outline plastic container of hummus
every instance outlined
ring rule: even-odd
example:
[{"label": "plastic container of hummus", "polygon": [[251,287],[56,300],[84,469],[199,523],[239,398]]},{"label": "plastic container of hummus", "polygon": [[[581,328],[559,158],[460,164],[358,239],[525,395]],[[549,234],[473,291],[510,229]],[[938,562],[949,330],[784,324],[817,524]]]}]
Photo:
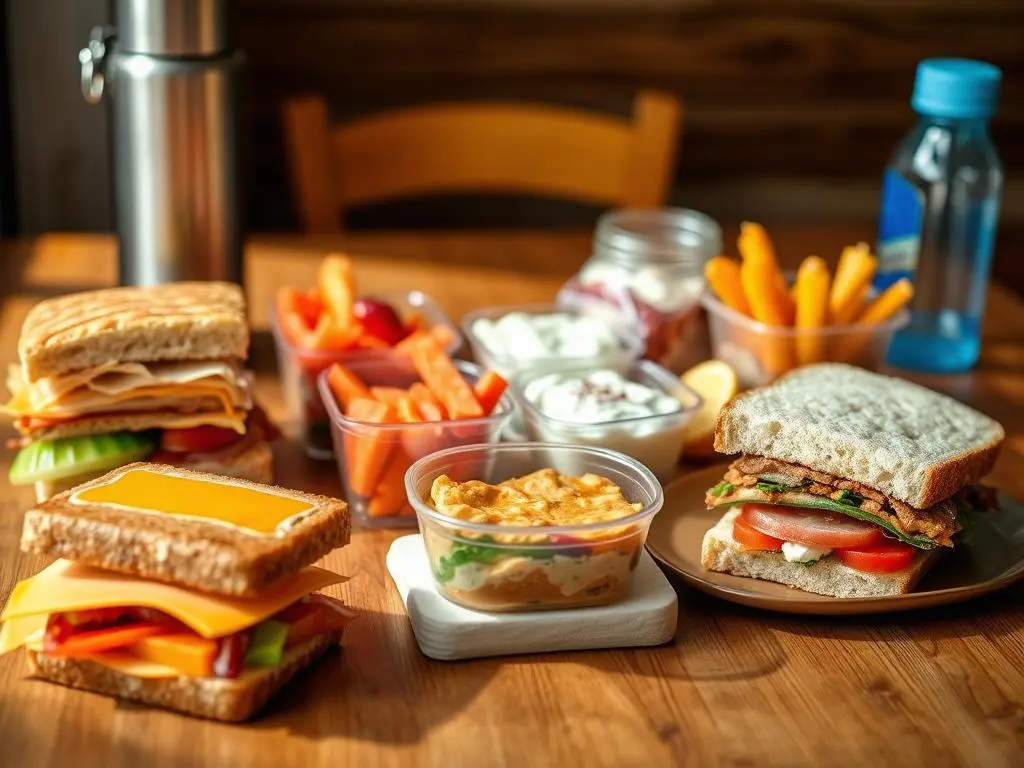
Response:
[{"label": "plastic container of hummus", "polygon": [[415,462],[406,474],[406,492],[416,512],[436,587],[448,600],[475,610],[501,612],[575,608],[608,604],[626,599],[651,521],[663,504],[662,486],[648,468],[624,454],[604,449],[542,443],[470,445],[441,451]]}]

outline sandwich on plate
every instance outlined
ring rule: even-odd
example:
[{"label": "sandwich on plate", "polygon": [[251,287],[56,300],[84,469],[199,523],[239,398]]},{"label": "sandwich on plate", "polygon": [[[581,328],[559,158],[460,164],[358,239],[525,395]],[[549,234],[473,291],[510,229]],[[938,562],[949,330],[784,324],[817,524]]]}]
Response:
[{"label": "sandwich on plate", "polygon": [[23,551],[60,557],[37,575],[16,585],[0,616],[0,654],[25,647],[31,674],[52,682],[217,720],[240,721],[249,718],[297,673],[339,642],[343,629],[355,616],[340,601],[317,591],[347,581],[343,576],[309,564],[350,539],[350,519],[344,501],[160,465],[134,463],[62,493],[27,513],[22,538]]},{"label": "sandwich on plate", "polygon": [[10,367],[7,384],[12,397],[3,410],[14,417],[20,450],[12,464],[10,477],[12,484],[35,484],[39,501],[121,465],[144,459],[263,482],[272,481],[271,427],[251,399],[249,375],[243,370],[250,339],[242,290],[230,283],[178,283],[148,288],[125,287],[72,294],[44,301],[31,308],[23,326],[18,346],[20,363]]},{"label": "sandwich on plate", "polygon": [[737,455],[721,482],[707,492],[706,504],[725,513],[703,539],[702,564],[705,569],[781,583],[819,594],[846,598],[908,594],[940,554],[962,544],[973,517],[995,504],[994,494],[976,483],[992,468],[1005,433],[999,423],[955,400],[912,383],[841,364],[820,364],[797,370],[771,385],[736,396],[722,411],[716,424],[715,450]]}]

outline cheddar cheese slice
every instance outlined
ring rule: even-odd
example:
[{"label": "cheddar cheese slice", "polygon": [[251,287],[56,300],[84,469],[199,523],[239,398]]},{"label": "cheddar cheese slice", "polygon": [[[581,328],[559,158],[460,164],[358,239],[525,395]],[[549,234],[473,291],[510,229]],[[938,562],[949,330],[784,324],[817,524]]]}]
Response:
[{"label": "cheddar cheese slice", "polygon": [[[176,618],[204,637],[217,638],[251,627],[314,591],[347,581],[345,577],[314,566],[308,566],[286,581],[253,598],[230,597],[207,594],[181,587],[123,575],[60,559],[33,577],[17,584],[0,616],[5,623],[0,635],[0,653],[22,645],[33,630],[39,628],[38,618],[54,613],[105,607],[134,606],[160,610]],[[35,625],[19,620],[36,617]]]},{"label": "cheddar cheese slice", "polygon": [[182,518],[198,518],[260,534],[270,535],[287,533],[291,527],[318,509],[317,504],[290,494],[280,493],[270,488],[257,488],[229,478],[213,479],[159,472],[141,468],[134,468],[118,473],[113,473],[82,486],[69,497],[70,504],[108,506],[148,515],[165,515]]}]

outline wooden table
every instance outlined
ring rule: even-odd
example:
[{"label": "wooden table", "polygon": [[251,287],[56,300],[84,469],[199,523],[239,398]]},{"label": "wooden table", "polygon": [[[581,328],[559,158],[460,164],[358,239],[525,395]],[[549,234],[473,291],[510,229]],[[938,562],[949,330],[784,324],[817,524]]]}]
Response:
[{"label": "wooden table", "polygon": [[[1021,765],[1024,753],[1024,586],[955,608],[866,619],[819,619],[758,612],[711,599],[680,586],[679,630],[673,644],[656,649],[581,653],[450,663],[433,662],[420,655],[399,598],[384,568],[384,555],[394,533],[358,532],[350,546],[327,557],[325,565],[355,577],[339,591],[362,614],[338,651],[285,691],[260,719],[247,726],[222,726],[25,679],[20,652],[0,659],[0,750],[21,767],[57,764],[120,766],[204,764],[262,766],[377,766],[602,765],[615,766],[852,764]],[[549,300],[563,277],[588,255],[588,235],[520,233],[508,235],[396,235],[340,239],[258,238],[248,251],[248,288],[257,340],[258,394],[276,417],[283,412],[276,381],[266,365],[265,310],[274,285],[311,280],[318,256],[329,246],[360,254],[359,277],[364,291],[413,286],[431,293],[454,318],[476,305]],[[927,380],[993,415],[1006,425],[1009,439],[993,477],[1012,494],[1024,497],[1024,302],[997,287],[991,291],[983,360],[974,374]],[[105,236],[55,236],[1,245],[0,356],[14,361],[18,329],[28,307],[46,295],[112,284],[116,276],[113,243]],[[18,552],[21,511],[31,503],[31,491],[6,488],[0,497],[0,598],[44,564]],[[334,493],[340,490],[333,465],[309,462],[287,443],[277,452],[282,481]],[[864,233],[798,230],[775,233],[783,254],[832,253]]]}]

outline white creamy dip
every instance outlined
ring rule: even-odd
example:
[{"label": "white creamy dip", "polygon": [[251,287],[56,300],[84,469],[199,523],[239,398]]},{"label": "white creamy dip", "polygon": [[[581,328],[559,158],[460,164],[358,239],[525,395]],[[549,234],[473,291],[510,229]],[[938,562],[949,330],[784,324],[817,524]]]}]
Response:
[{"label": "white creamy dip", "polygon": [[598,319],[566,313],[532,314],[521,312],[512,312],[494,320],[483,318],[476,320],[472,325],[472,331],[482,345],[492,354],[500,356],[514,356],[517,361],[553,357],[576,359],[601,356],[619,350],[623,345],[610,325]]},{"label": "white creamy dip", "polygon": [[612,370],[598,370],[585,375],[550,374],[536,379],[525,386],[523,394],[542,414],[559,420],[581,424],[597,424],[680,412],[682,408],[680,401],[662,391],[631,380]]},{"label": "white creamy dip", "polygon": [[454,577],[446,583],[447,587],[462,591],[470,591],[507,582],[519,581],[539,570],[565,596],[576,594],[588,585],[612,575],[624,582],[630,578],[632,554],[615,551],[607,551],[597,554],[574,557],[557,555],[549,559],[539,559],[516,556],[503,559],[493,564],[468,563],[455,569]]}]

